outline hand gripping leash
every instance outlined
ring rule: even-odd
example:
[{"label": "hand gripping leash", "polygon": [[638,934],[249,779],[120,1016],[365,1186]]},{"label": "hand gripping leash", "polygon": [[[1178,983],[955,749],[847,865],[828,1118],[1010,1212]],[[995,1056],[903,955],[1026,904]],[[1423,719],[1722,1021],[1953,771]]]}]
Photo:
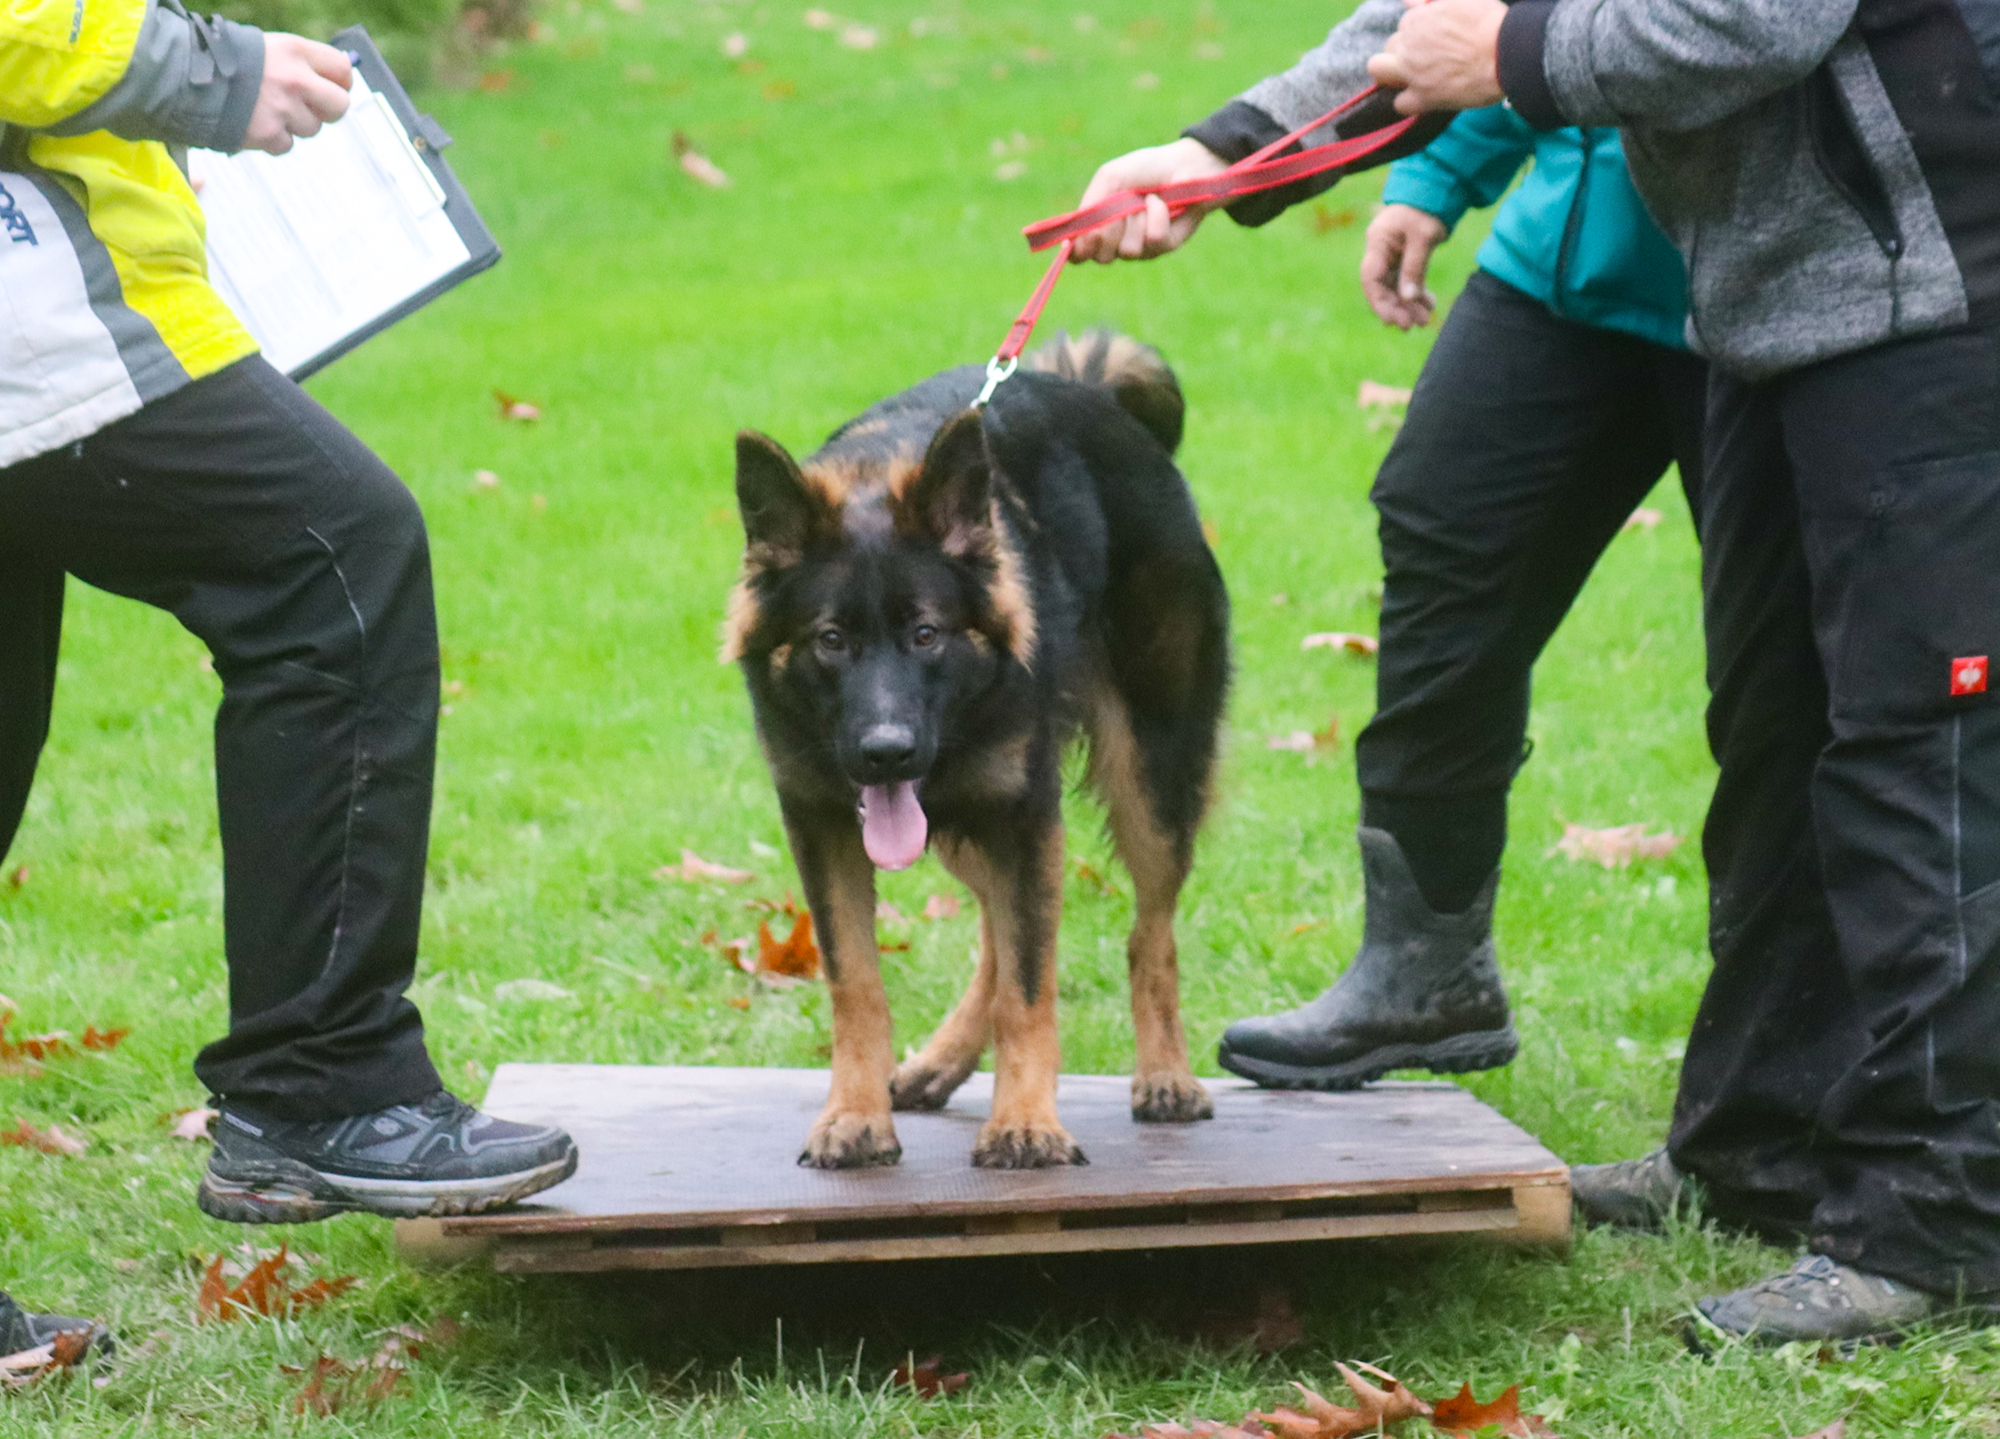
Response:
[{"label": "hand gripping leash", "polygon": [[1277,159],[1271,158],[1305,136],[1387,93],[1373,84],[1340,105],[1214,175],[1144,190],[1121,190],[1090,207],[1039,221],[1023,229],[1032,253],[1059,246],[1057,254],[988,365],[986,383],[973,405],[983,409],[999,386],[1017,370],[1020,357],[1073,254],[1076,238],[1144,210],[1148,195],[1158,195],[1173,217],[1198,204],[1216,204],[1290,184],[1349,165],[1394,144],[1417,123],[1417,117],[1402,117],[1380,128]]}]

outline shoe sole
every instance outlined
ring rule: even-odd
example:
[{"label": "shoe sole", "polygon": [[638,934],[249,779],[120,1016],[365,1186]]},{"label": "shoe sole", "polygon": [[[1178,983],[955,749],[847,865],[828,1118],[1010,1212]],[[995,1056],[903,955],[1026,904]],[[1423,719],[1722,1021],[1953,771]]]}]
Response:
[{"label": "shoe sole", "polygon": [[206,1172],[197,1193],[197,1205],[203,1213],[220,1221],[243,1224],[288,1224],[314,1222],[346,1213],[364,1213],[396,1219],[474,1215],[507,1205],[560,1184],[575,1173],[579,1155],[574,1148],[564,1157],[530,1169],[473,1180],[403,1181],[328,1174],[297,1163],[256,1164],[239,1177]]},{"label": "shoe sole", "polygon": [[1503,1029],[1470,1032],[1430,1043],[1387,1045],[1360,1058],[1335,1065],[1297,1066],[1233,1052],[1225,1046],[1218,1049],[1218,1060],[1222,1067],[1265,1088],[1341,1091],[1356,1089],[1394,1070],[1424,1070],[1445,1075],[1503,1067],[1515,1058],[1520,1043],[1511,1023]]}]

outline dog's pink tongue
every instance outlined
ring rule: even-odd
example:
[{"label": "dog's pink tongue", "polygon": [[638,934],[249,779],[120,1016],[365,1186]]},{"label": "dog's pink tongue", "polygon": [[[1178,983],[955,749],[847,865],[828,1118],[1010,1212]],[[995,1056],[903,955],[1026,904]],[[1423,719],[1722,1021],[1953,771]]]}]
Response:
[{"label": "dog's pink tongue", "polygon": [[924,850],[928,832],[927,818],[917,797],[916,786],[912,781],[893,784],[864,786],[861,793],[860,810],[865,851],[876,866],[886,870],[902,870],[915,863]]}]

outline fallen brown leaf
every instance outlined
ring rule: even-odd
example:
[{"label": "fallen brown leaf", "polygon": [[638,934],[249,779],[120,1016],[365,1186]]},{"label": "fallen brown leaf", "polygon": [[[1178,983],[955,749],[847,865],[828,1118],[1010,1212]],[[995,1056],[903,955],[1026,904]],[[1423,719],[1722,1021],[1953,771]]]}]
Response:
[{"label": "fallen brown leaf", "polygon": [[113,1049],[131,1033],[130,1027],[124,1027],[101,1031],[93,1025],[88,1025],[79,1042],[85,1050],[106,1051]]},{"label": "fallen brown leaf", "polygon": [[503,93],[511,88],[517,77],[512,69],[502,69],[482,73],[478,82],[479,90],[489,93]]},{"label": "fallen brown leaf", "polygon": [[789,936],[781,943],[774,938],[767,922],[759,922],[757,971],[796,979],[817,979],[821,969],[821,956],[813,939],[811,915],[800,912]]},{"label": "fallen brown leaf", "polygon": [[250,1314],[268,1317],[284,1317],[303,1309],[315,1307],[354,1288],[360,1281],[352,1275],[329,1279],[314,1279],[302,1286],[294,1286],[287,1271],[298,1262],[283,1245],[275,1254],[261,1258],[232,1285],[228,1256],[218,1255],[206,1269],[196,1297],[197,1322],[225,1322]]},{"label": "fallen brown leaf", "polygon": [[47,1343],[31,1349],[0,1357],[0,1389],[19,1389],[78,1365],[89,1352],[91,1335],[87,1328],[60,1333]]},{"label": "fallen brown leaf", "polygon": [[1331,210],[1323,203],[1314,207],[1312,214],[1312,228],[1315,235],[1323,235],[1352,226],[1358,218],[1355,211],[1345,209],[1337,211]]},{"label": "fallen brown leaf", "polygon": [[893,1387],[912,1389],[922,1398],[930,1399],[954,1393],[964,1388],[969,1382],[969,1373],[942,1374],[942,1356],[932,1356],[920,1362],[912,1356],[892,1372],[890,1381]]},{"label": "fallen brown leaf", "polygon": [[541,407],[497,387],[491,390],[501,419],[526,423],[538,422],[542,417]]},{"label": "fallen brown leaf", "polygon": [[88,1141],[68,1134],[53,1123],[45,1131],[23,1120],[12,1130],[0,1129],[0,1147],[19,1147],[33,1149],[45,1154],[62,1157],[79,1157],[87,1151]]},{"label": "fallen brown leaf", "polygon": [[1664,518],[1663,512],[1657,509],[1642,506],[1634,510],[1622,526],[1622,530],[1651,530],[1657,528]]},{"label": "fallen brown leaf", "polygon": [[922,915],[925,920],[936,921],[951,919],[959,915],[961,907],[960,899],[955,895],[947,893],[934,893],[928,897]]},{"label": "fallen brown leaf", "polygon": [[1519,1408],[1519,1385],[1511,1386],[1495,1399],[1485,1404],[1477,1402],[1468,1383],[1452,1398],[1440,1401],[1434,1408],[1432,1419],[1434,1426],[1448,1433],[1468,1435],[1493,1428],[1504,1439],[1554,1439],[1554,1432],[1537,1415],[1521,1415]]},{"label": "fallen brown leaf", "polygon": [[189,1142],[199,1142],[211,1139],[210,1126],[218,1116],[218,1110],[205,1107],[198,1107],[177,1113],[171,1117],[170,1137]]},{"label": "fallen brown leaf", "polygon": [[738,884],[752,882],[756,876],[752,871],[731,867],[706,860],[691,849],[684,847],[681,851],[681,862],[677,865],[662,866],[653,873],[655,879],[678,879],[687,881]]},{"label": "fallen brown leaf", "polygon": [[1267,747],[1272,750],[1305,753],[1308,763],[1315,763],[1320,754],[1337,748],[1339,735],[1338,721],[1336,716],[1330,718],[1327,726],[1318,731],[1295,730],[1287,734],[1270,736],[1267,740]]},{"label": "fallen brown leaf", "polygon": [[5,883],[8,892],[18,892],[25,888],[30,878],[30,867],[26,864],[20,864],[7,875]]},{"label": "fallen brown leaf", "polygon": [[1095,866],[1087,862],[1079,860],[1075,862],[1075,874],[1079,882],[1089,886],[1102,896],[1116,896],[1119,892],[1115,883]]},{"label": "fallen brown leaf", "polygon": [[1387,385],[1371,380],[1365,379],[1360,382],[1357,394],[1357,405],[1363,409],[1405,406],[1411,401],[1412,389]]},{"label": "fallen brown leaf", "polygon": [[1633,824],[1602,829],[1593,829],[1570,822],[1550,853],[1560,853],[1573,862],[1593,861],[1608,869],[1624,867],[1640,859],[1665,858],[1684,841],[1669,831],[1654,835],[1647,835],[1645,824]]},{"label": "fallen brown leaf", "polygon": [[675,130],[670,138],[671,149],[682,171],[699,183],[714,188],[728,188],[733,182],[729,176],[693,146],[692,142],[683,131]]},{"label": "fallen brown leaf", "polygon": [[1360,657],[1375,657],[1379,651],[1379,642],[1375,637],[1363,634],[1344,632],[1320,632],[1306,635],[1301,642],[1301,649],[1328,648],[1339,650]]},{"label": "fallen brown leaf", "polygon": [[751,1007],[751,1000],[746,996],[734,996],[725,1000],[726,1004],[739,1010],[748,1011]]}]

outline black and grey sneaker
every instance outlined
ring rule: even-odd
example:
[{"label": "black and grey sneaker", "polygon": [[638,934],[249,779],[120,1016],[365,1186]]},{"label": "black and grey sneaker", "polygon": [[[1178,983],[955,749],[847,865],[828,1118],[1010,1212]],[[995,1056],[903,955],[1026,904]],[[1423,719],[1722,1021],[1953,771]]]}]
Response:
[{"label": "black and grey sneaker", "polygon": [[302,1223],[352,1211],[406,1219],[479,1213],[545,1190],[574,1174],[579,1159],[573,1140],[560,1128],[512,1123],[488,1116],[442,1089],[423,1101],[329,1121],[300,1122],[271,1119],[224,1102],[213,1126],[214,1151],[197,1197],[200,1210],[214,1218],[236,1223]]},{"label": "black and grey sneaker", "polygon": [[106,1358],[112,1354],[115,1348],[109,1329],[100,1320],[60,1315],[31,1313],[23,1309],[6,1293],[0,1291],[0,1358],[38,1349],[65,1334],[82,1334],[87,1336],[87,1352],[91,1357]]},{"label": "black and grey sneaker", "polygon": [[1847,1342],[1893,1339],[1934,1314],[1938,1302],[1929,1294],[1887,1278],[1841,1265],[1826,1256],[1808,1255],[1782,1273],[1721,1296],[1700,1300],[1696,1307],[1704,1319],[1725,1334],[1775,1345],[1791,1342]]},{"label": "black and grey sneaker", "polygon": [[1331,987],[1307,1004],[1277,1015],[1245,1018],[1230,1025],[1219,1043],[1220,1066],[1270,1089],[1352,1090],[1398,1068],[1457,1073],[1500,1067],[1514,1059],[1518,1046],[1490,932],[1499,874],[1490,877],[1467,910],[1441,915],[1430,908],[1395,837],[1384,830],[1363,826],[1358,831],[1365,883],[1364,940],[1354,961]]},{"label": "black and grey sneaker", "polygon": [[1677,1169],[1663,1146],[1640,1159],[1574,1166],[1570,1170],[1572,1198],[1578,1213],[1590,1224],[1653,1230],[1671,1216],[1693,1205],[1699,1195],[1695,1181]]}]

